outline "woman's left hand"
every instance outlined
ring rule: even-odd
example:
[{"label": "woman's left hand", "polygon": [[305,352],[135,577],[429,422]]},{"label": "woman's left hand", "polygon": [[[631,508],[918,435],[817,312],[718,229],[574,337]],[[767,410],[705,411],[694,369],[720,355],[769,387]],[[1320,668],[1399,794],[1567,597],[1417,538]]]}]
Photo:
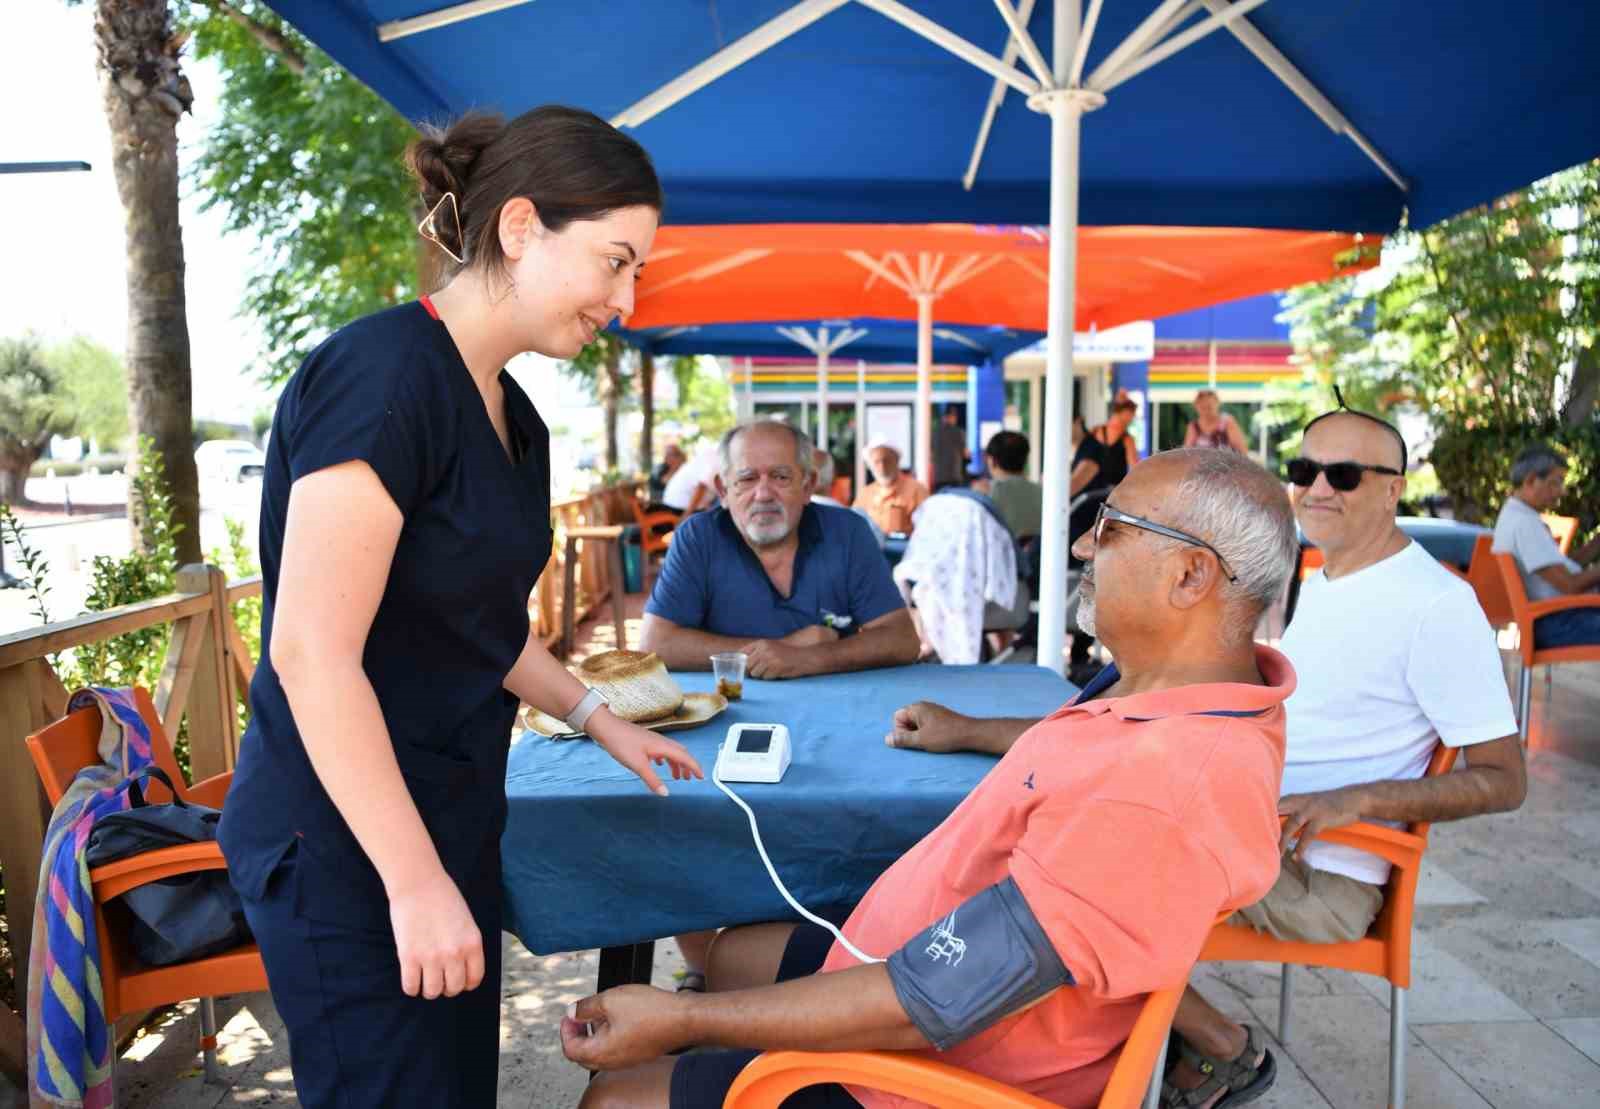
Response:
[{"label": "woman's left hand", "polygon": [[605,708],[596,710],[595,717],[604,715],[605,719],[591,720],[588,730],[592,738],[620,764],[634,773],[656,794],[667,797],[668,790],[650,764],[670,766],[673,779],[703,778],[704,774],[695,758],[680,744],[657,733],[620,719]]}]

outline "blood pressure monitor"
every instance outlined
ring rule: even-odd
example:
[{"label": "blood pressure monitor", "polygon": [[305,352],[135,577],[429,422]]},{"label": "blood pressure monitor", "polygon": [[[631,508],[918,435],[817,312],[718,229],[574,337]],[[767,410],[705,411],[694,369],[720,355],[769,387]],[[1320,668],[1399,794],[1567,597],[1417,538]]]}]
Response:
[{"label": "blood pressure monitor", "polygon": [[724,781],[763,783],[778,783],[789,766],[791,757],[789,729],[780,724],[740,723],[730,727],[718,754],[714,775],[716,779]]}]

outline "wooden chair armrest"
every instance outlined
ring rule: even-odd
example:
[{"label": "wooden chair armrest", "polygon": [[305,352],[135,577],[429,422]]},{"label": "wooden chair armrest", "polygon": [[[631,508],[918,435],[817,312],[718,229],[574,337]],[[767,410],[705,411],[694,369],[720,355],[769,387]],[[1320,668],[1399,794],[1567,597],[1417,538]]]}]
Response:
[{"label": "wooden chair armrest", "polygon": [[565,533],[568,541],[579,540],[615,540],[621,537],[623,529],[621,525],[607,525],[603,526],[586,526],[569,528]]},{"label": "wooden chair armrest", "polygon": [[817,1083],[837,1083],[861,1086],[949,1109],[983,1109],[987,1107],[1017,1107],[1021,1109],[1043,1109],[1051,1103],[991,1079],[913,1053],[880,1051],[823,1053],[782,1051],[763,1053],[745,1067],[730,1090],[724,1106],[776,1106],[791,1092]]},{"label": "wooden chair armrest", "polygon": [[1600,608],[1600,594],[1587,593],[1551,598],[1530,604],[1524,612],[1530,620],[1555,613],[1586,608]]},{"label": "wooden chair armrest", "polygon": [[638,523],[641,528],[653,528],[659,525],[675,525],[680,522],[680,517],[674,513],[663,511],[642,514],[638,519]]},{"label": "wooden chair armrest", "polygon": [[210,870],[226,870],[227,864],[216,842],[203,842],[156,849],[90,869],[90,877],[98,900],[104,902],[145,884],[173,876]]},{"label": "wooden chair armrest", "polygon": [[197,804],[221,810],[233,776],[233,771],[225,771],[190,787],[187,793],[187,800]]}]

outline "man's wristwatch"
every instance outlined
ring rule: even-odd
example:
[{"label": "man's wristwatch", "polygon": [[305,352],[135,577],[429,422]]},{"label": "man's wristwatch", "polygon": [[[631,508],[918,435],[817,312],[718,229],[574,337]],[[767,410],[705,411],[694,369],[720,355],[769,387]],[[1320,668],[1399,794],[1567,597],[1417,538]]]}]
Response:
[{"label": "man's wristwatch", "polygon": [[564,721],[570,731],[576,733],[586,732],[586,725],[594,712],[609,704],[597,689],[589,688]]}]

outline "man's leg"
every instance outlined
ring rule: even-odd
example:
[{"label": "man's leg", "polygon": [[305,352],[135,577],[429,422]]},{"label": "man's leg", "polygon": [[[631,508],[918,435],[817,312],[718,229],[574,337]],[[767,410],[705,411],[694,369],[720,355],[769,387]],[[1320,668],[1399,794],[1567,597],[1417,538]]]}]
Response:
[{"label": "man's leg", "polygon": [[730,928],[720,934],[711,946],[707,962],[707,988],[714,993],[771,985],[777,981],[784,955],[790,940],[796,930],[796,925],[787,923],[771,923]]},{"label": "man's leg", "polygon": [[1534,632],[1536,648],[1542,650],[1561,647],[1600,644],[1600,609],[1589,608],[1556,613],[1536,620]]},{"label": "man's leg", "polygon": [[674,937],[684,958],[686,966],[685,977],[679,989],[703,990],[705,984],[708,953],[717,935],[716,929],[685,934]]},{"label": "man's leg", "polygon": [[579,1105],[581,1109],[669,1109],[673,1070],[676,1059],[667,1058],[624,1070],[596,1074],[587,1087]]}]

